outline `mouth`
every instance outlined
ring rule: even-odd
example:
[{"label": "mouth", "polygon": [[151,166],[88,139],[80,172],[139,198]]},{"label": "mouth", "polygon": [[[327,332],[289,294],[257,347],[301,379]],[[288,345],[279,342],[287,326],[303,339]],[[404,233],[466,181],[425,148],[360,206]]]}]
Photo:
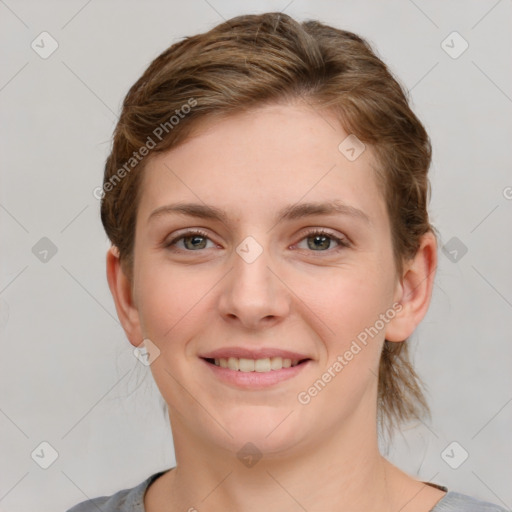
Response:
[{"label": "mouth", "polygon": [[276,357],[272,357],[256,359],[231,357],[209,358],[202,358],[208,363],[212,365],[230,370],[248,373],[250,372],[265,373],[279,371],[286,368],[293,368],[310,360],[309,358],[299,359],[284,358],[278,356]]},{"label": "mouth", "polygon": [[199,356],[208,369],[209,368],[214,379],[235,388],[246,390],[260,390],[272,387],[284,381],[292,379],[304,371],[314,360],[296,353],[270,350],[266,350],[259,353],[253,351],[249,352],[241,349],[237,350],[225,350]]}]

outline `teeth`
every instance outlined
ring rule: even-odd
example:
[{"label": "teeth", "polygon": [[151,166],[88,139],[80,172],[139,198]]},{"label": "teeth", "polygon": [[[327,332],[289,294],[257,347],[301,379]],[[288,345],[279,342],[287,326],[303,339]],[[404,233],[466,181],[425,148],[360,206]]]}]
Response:
[{"label": "teeth", "polygon": [[270,365],[272,370],[278,370],[282,368],[283,367],[283,363],[282,358],[278,357],[274,357],[270,359]]},{"label": "teeth", "polygon": [[250,372],[254,371],[255,367],[255,361],[251,359],[240,358],[239,361],[239,371],[246,372]]},{"label": "teeth", "polygon": [[292,360],[288,358],[275,357],[259,359],[255,360],[253,359],[229,357],[230,358],[218,358],[214,359],[214,365],[236,371],[249,372],[257,372],[264,373],[273,370],[278,370],[295,366],[299,363],[299,360]]},{"label": "teeth", "polygon": [[231,370],[239,370],[239,361],[237,358],[231,357],[227,360],[228,362],[228,368]]},{"label": "teeth", "polygon": [[261,359],[255,360],[254,368],[256,372],[267,372],[271,371],[271,369],[270,358],[264,358],[266,359]]}]

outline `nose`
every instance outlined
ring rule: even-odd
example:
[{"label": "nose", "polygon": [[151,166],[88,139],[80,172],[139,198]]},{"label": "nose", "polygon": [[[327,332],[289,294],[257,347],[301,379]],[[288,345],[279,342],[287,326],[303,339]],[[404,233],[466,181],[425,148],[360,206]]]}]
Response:
[{"label": "nose", "polygon": [[220,313],[227,322],[241,326],[249,330],[264,329],[279,323],[288,315],[290,308],[290,295],[285,285],[272,267],[272,263],[265,248],[255,261],[248,262],[236,253],[233,254],[233,268],[226,276],[222,283],[222,287],[218,305]]}]

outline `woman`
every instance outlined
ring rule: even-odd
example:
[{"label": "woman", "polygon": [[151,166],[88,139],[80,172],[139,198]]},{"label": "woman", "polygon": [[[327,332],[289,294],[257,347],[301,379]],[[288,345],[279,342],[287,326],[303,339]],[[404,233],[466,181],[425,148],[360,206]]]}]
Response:
[{"label": "woman", "polygon": [[390,433],[402,423],[429,413],[420,383],[409,361],[407,340],[428,310],[436,266],[436,238],[427,213],[431,149],[427,133],[408,105],[403,90],[364,40],[356,35],[312,21],[300,24],[282,13],[235,17],[209,31],[173,45],[156,59],[127,94],[106,165],[100,216],[113,247],[107,252],[107,277],[120,320],[131,344],[142,350],[169,410],[177,467],[150,476],[137,487],[77,505],[71,512],[94,511],[312,511],[498,511],[502,509],[409,476],[379,455],[378,430]]}]

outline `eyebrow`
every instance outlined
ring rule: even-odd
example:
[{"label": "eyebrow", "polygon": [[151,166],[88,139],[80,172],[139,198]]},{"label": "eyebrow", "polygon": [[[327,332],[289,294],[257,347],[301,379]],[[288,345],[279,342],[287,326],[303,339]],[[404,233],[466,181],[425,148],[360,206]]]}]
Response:
[{"label": "eyebrow", "polygon": [[[277,214],[274,220],[275,224],[288,220],[295,220],[316,215],[334,215],[332,214],[344,215],[361,220],[370,225],[371,221],[367,214],[355,207],[345,204],[340,201],[336,201],[301,203],[294,204],[281,209]],[[152,220],[164,216],[173,214],[219,221],[227,225],[229,224],[228,215],[224,210],[211,205],[195,203],[175,203],[161,206],[152,212],[148,218],[148,223]]]},{"label": "eyebrow", "polygon": [[[325,202],[313,202],[293,204],[282,209],[277,213],[275,220],[275,224],[285,221],[296,220],[310,216],[321,215],[329,215],[338,214],[352,217],[363,221],[368,224],[371,224],[371,220],[366,213],[359,209],[336,200]],[[154,210],[148,217],[148,223],[152,220],[164,216],[174,214],[219,221],[227,225],[229,224],[228,216],[225,211],[211,205],[195,203],[177,203],[162,206]]]}]

